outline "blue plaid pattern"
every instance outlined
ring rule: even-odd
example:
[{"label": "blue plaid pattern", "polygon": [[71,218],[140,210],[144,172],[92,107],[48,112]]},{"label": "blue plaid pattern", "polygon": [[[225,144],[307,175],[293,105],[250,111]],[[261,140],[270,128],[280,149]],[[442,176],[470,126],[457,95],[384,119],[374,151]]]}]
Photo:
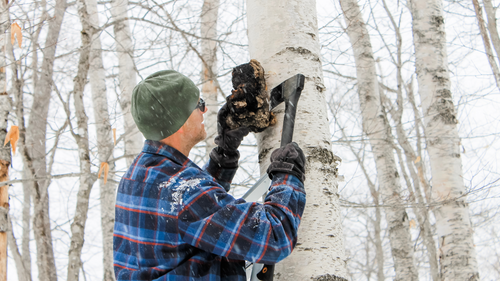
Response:
[{"label": "blue plaid pattern", "polygon": [[223,187],[229,185],[237,169],[226,170],[209,161],[203,170],[177,150],[159,142],[147,140],[142,152],[135,160],[119,184],[115,209],[116,214],[113,240],[115,276],[119,280],[245,280],[244,260],[262,263],[273,264],[282,260],[291,253],[297,241],[297,232],[305,204],[306,197],[303,184],[293,175],[279,174],[274,176],[271,187],[264,204],[247,202],[242,199],[236,199],[227,193]]}]

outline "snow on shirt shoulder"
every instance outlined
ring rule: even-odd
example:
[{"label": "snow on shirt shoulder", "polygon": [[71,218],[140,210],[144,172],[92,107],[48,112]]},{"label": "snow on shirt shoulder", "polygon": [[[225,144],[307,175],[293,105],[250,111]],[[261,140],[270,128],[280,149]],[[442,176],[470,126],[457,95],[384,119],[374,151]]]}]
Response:
[{"label": "snow on shirt shoulder", "polygon": [[160,183],[160,188],[169,188],[171,191],[172,204],[171,205],[171,212],[174,212],[177,208],[182,206],[183,202],[184,193],[193,191],[194,189],[198,189],[202,179],[197,178],[193,179],[185,180],[179,180],[176,178],[172,178],[168,181]]}]

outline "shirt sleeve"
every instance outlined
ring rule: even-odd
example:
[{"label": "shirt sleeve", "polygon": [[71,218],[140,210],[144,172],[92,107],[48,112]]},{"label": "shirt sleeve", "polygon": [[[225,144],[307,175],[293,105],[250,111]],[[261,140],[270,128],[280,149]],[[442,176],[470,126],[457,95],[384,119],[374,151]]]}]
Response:
[{"label": "shirt sleeve", "polygon": [[209,173],[219,185],[220,185],[227,191],[225,192],[229,192],[231,183],[238,168],[239,167],[233,168],[224,168],[217,164],[216,162],[209,158],[209,161],[204,165],[203,170]]},{"label": "shirt sleeve", "polygon": [[237,199],[228,194],[215,183],[201,180],[196,192],[185,193],[183,197],[185,203],[179,213],[178,227],[182,238],[188,244],[214,254],[232,259],[271,264],[281,261],[291,253],[297,242],[297,235],[298,229],[305,205],[306,196],[302,182],[292,175],[282,174],[277,174],[273,177],[271,188],[263,204]]}]

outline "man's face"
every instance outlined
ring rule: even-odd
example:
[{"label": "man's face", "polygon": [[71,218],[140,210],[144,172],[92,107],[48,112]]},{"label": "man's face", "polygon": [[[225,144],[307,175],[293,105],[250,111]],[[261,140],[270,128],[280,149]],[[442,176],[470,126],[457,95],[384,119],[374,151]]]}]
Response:
[{"label": "man's face", "polygon": [[190,116],[183,126],[186,132],[190,139],[193,143],[193,145],[198,143],[206,138],[207,134],[203,123],[204,119],[203,114],[208,110],[205,106],[203,112],[200,107],[197,107],[191,114]]}]

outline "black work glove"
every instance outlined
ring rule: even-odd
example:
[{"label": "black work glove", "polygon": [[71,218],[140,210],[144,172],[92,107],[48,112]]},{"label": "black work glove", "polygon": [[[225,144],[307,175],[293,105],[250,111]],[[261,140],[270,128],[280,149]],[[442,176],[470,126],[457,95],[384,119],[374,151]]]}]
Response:
[{"label": "black work glove", "polygon": [[227,116],[229,113],[229,109],[226,102],[223,107],[219,110],[217,118],[218,124],[217,128],[218,130],[218,135],[215,139],[215,143],[219,146],[212,150],[210,154],[210,158],[224,168],[236,168],[238,165],[239,156],[238,148],[242,141],[245,136],[247,136],[250,131],[249,127],[241,127],[231,130],[228,126],[226,122]]},{"label": "black work glove", "polygon": [[283,173],[290,174],[295,176],[304,183],[305,179],[305,166],[306,160],[305,156],[303,152],[300,148],[297,143],[293,142],[283,147],[276,149],[271,155],[271,163],[267,170],[268,176],[272,179],[273,175],[277,173]]}]

